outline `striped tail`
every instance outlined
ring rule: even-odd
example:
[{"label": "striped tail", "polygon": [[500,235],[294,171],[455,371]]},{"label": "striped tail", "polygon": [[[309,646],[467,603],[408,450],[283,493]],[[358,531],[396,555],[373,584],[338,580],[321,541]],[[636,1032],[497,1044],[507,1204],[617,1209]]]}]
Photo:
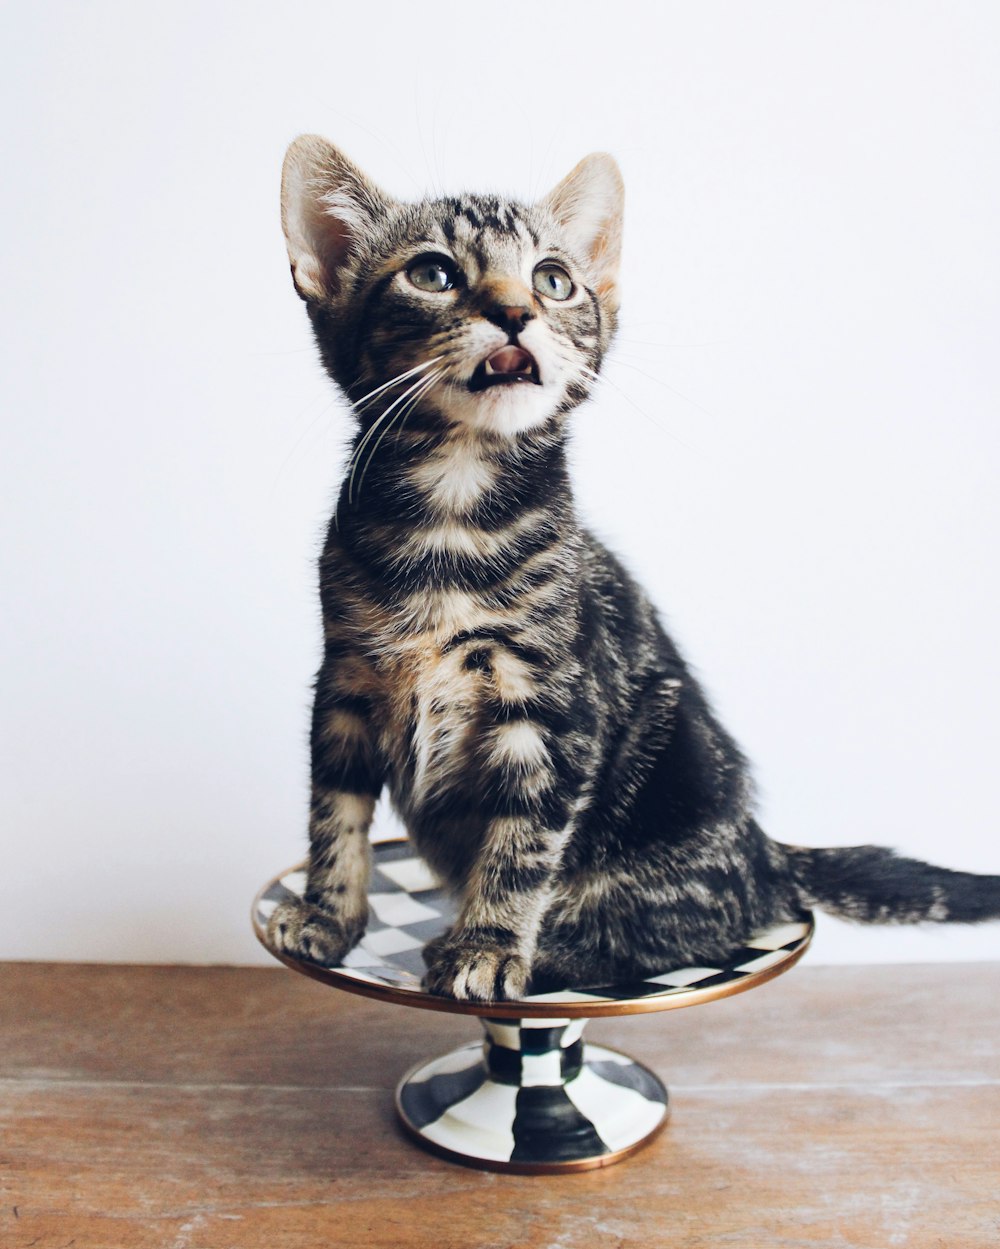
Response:
[{"label": "striped tail", "polygon": [[867,923],[888,924],[931,922],[975,923],[1000,918],[1000,876],[979,875],[942,868],[897,855],[894,851],[876,846],[817,849],[783,845],[803,906],[819,908],[846,919]]}]

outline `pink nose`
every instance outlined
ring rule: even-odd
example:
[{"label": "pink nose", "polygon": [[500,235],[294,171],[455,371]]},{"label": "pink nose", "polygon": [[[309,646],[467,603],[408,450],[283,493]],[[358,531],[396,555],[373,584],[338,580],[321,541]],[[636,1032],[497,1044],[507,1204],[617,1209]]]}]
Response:
[{"label": "pink nose", "polygon": [[494,373],[507,374],[514,374],[528,371],[532,363],[532,357],[519,347],[508,345],[493,353],[489,358],[489,363]]}]

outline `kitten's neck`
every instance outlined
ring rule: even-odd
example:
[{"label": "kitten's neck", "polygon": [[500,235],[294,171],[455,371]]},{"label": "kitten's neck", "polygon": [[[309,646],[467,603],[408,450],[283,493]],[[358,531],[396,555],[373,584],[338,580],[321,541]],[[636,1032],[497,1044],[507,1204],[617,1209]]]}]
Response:
[{"label": "kitten's neck", "polygon": [[583,536],[575,517],[568,476],[562,422],[557,420],[519,439],[500,439],[425,421],[387,438],[364,474],[364,434],[356,440],[361,467],[349,468],[325,551],[331,585],[346,575],[331,571],[346,559],[347,582],[368,596],[375,617],[392,636],[401,638],[431,633],[448,637],[502,618],[510,626],[520,615],[526,623],[541,601],[559,600],[559,614],[572,613],[573,589],[583,574],[580,564]]},{"label": "kitten's neck", "polygon": [[375,425],[356,434],[337,508],[341,530],[382,525],[410,529],[444,523],[496,530],[514,522],[527,512],[554,509],[564,512],[571,507],[564,421],[559,414],[538,427],[510,438],[444,421],[435,411],[414,412],[404,428],[383,433]]}]

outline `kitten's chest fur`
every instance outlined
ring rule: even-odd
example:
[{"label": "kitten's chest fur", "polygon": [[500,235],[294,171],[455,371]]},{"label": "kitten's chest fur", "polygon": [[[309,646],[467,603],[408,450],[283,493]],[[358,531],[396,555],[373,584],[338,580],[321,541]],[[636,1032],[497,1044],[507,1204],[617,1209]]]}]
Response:
[{"label": "kitten's chest fur", "polygon": [[478,755],[486,702],[492,689],[492,674],[468,662],[468,648],[454,644],[460,621],[472,632],[490,617],[488,611],[468,611],[459,618],[443,607],[437,625],[405,636],[396,621],[375,637],[366,629],[358,635],[360,643],[369,647],[379,748],[387,767],[386,781],[394,805],[419,851],[441,878],[459,889],[479,850],[485,826],[478,812]]},{"label": "kitten's chest fur", "polygon": [[[329,611],[325,611],[328,640],[361,656],[357,679],[375,714],[380,752],[387,765],[387,781],[393,802],[422,854],[442,877],[458,887],[477,850],[484,830],[479,805],[484,726],[498,697],[529,697],[537,690],[525,667],[495,639],[529,641],[537,632],[531,617],[538,597],[528,592],[511,595],[507,583],[477,589],[452,577],[420,579],[390,590],[340,546],[339,539],[329,544],[323,561]],[[458,547],[468,550],[477,539],[475,528],[448,521]],[[433,541],[440,533],[434,524],[421,531]]]},{"label": "kitten's chest fur", "polygon": [[428,796],[460,782],[467,785],[474,761],[477,724],[481,718],[488,680],[480,670],[466,668],[461,649],[448,647],[450,639],[442,635],[450,630],[429,630],[398,643],[391,638],[383,642],[376,664],[385,714],[380,746],[389,762],[396,804],[409,813],[424,805]]}]

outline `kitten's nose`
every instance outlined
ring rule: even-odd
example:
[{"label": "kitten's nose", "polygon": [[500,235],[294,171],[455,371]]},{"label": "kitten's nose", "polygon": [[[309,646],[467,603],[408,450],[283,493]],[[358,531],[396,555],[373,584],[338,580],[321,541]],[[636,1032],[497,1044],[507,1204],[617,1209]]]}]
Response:
[{"label": "kitten's nose", "polygon": [[484,314],[487,319],[509,333],[512,336],[516,336],[536,314],[532,309],[526,306],[491,305],[484,308]]}]

